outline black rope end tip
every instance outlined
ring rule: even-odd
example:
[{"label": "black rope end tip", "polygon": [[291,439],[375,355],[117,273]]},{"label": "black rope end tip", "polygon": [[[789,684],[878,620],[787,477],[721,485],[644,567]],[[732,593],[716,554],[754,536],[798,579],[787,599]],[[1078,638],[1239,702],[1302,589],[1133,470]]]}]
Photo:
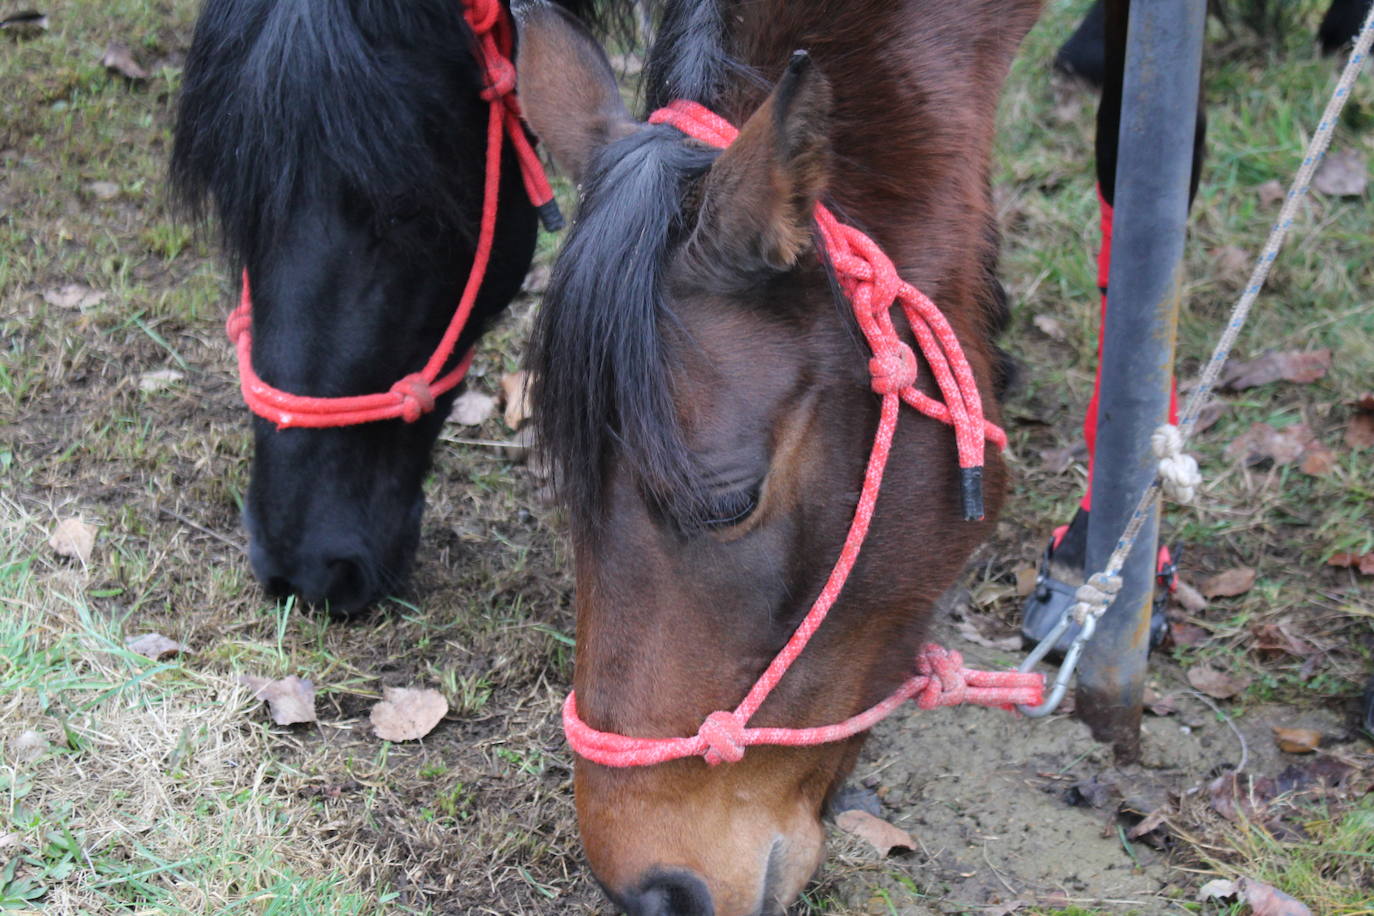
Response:
[{"label": "black rope end tip", "polygon": [[982,521],[985,517],[984,497],[982,479],[983,473],[982,466],[960,468],[960,492],[964,521]]},{"label": "black rope end tip", "polygon": [[537,205],[537,210],[540,221],[544,229],[549,232],[556,232],[562,230],[565,226],[564,218],[556,200],[551,199],[545,203]]}]

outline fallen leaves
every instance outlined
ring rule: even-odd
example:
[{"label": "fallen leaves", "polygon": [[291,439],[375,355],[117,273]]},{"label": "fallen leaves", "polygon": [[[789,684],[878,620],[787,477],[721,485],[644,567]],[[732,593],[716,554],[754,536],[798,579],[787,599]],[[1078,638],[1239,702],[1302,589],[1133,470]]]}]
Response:
[{"label": "fallen leaves", "polygon": [[1283,185],[1277,180],[1270,180],[1256,187],[1256,194],[1262,207],[1270,207],[1284,199],[1285,193]]},{"label": "fallen leaves", "polygon": [[1280,750],[1287,753],[1298,754],[1312,753],[1320,746],[1322,739],[1322,732],[1312,729],[1273,726],[1273,730],[1275,741]]},{"label": "fallen leaves", "polygon": [[1022,640],[1020,636],[1016,635],[1000,638],[993,638],[985,637],[971,620],[965,619],[956,623],[956,629],[961,638],[976,645],[986,648],[1004,651],[1016,651],[1022,648]]},{"label": "fallen leaves", "polygon": [[1352,403],[1355,410],[1345,431],[1344,440],[1349,447],[1358,449],[1374,447],[1374,392],[1362,396]]},{"label": "fallen leaves", "polygon": [[448,711],[448,703],[442,694],[432,689],[421,689],[385,687],[383,700],[375,705],[369,716],[376,736],[384,740],[398,742],[418,739],[430,733]]},{"label": "fallen leaves", "polygon": [[1226,453],[1228,457],[1240,460],[1245,466],[1253,466],[1268,460],[1280,466],[1297,462],[1308,450],[1308,446],[1315,441],[1311,430],[1304,424],[1295,424],[1279,430],[1265,422],[1257,422],[1227,446]]},{"label": "fallen leaves", "polygon": [[80,284],[72,283],[44,292],[42,297],[45,301],[54,306],[65,309],[85,311],[103,302],[107,294],[103,292],[99,292]]},{"label": "fallen leaves", "polygon": [[1332,351],[1328,348],[1309,351],[1297,351],[1267,352],[1249,361],[1228,361],[1222,372],[1221,387],[1237,391],[1282,380],[1304,384],[1313,382],[1325,376],[1331,365]]},{"label": "fallen leaves", "polygon": [[1328,566],[1354,568],[1364,575],[1374,576],[1374,552],[1362,554],[1348,553],[1336,553],[1326,561]]},{"label": "fallen leaves", "polygon": [[1085,461],[1088,454],[1085,441],[1080,440],[1070,445],[1061,448],[1041,450],[1040,455],[1045,470],[1052,474],[1064,473],[1075,461]]},{"label": "fallen leaves", "polygon": [[128,46],[121,41],[111,41],[107,46],[100,60],[101,65],[109,71],[116,73],[132,81],[139,81],[146,80],[150,74],[137,62]]},{"label": "fallen leaves", "polygon": [[1248,567],[1238,567],[1226,570],[1210,577],[1203,582],[1200,589],[1202,595],[1209,599],[1220,597],[1232,597],[1244,594],[1252,588],[1256,580],[1256,570]]},{"label": "fallen leaves", "polygon": [[155,392],[171,387],[184,378],[184,373],[173,369],[160,369],[146,372],[141,374],[137,383],[140,391],[147,393]]},{"label": "fallen leaves", "polygon": [[1199,614],[1207,608],[1207,600],[1195,587],[1180,578],[1176,583],[1172,596],[1175,602],[1190,613]]},{"label": "fallen leaves", "polygon": [[1228,674],[1204,663],[1189,668],[1186,676],[1190,685],[1200,692],[1215,699],[1228,699],[1237,695],[1247,688],[1251,682],[1250,678]]},{"label": "fallen leaves", "polygon": [[496,398],[483,392],[470,388],[456,398],[448,418],[452,422],[464,426],[478,426],[487,420],[493,413],[496,405]]},{"label": "fallen leaves", "polygon": [[910,834],[886,821],[867,812],[855,809],[841,812],[836,819],[837,827],[867,842],[881,856],[885,857],[897,852],[907,852],[915,849],[916,845]]},{"label": "fallen leaves", "polygon": [[1234,881],[1226,879],[1216,879],[1203,884],[1198,893],[1198,900],[1203,901],[1236,897],[1248,905],[1252,916],[1311,916],[1311,911],[1307,906],[1291,896],[1255,879],[1243,877]]},{"label": "fallen leaves", "polygon": [[507,426],[517,430],[532,413],[533,410],[529,372],[523,370],[503,375],[500,381],[505,403],[503,418]]},{"label": "fallen leaves", "polygon": [[95,198],[102,201],[107,201],[112,200],[119,196],[121,191],[120,187],[117,183],[108,181],[94,181],[89,183],[85,186],[86,190]]},{"label": "fallen leaves", "polygon": [[129,650],[138,654],[154,660],[159,660],[165,656],[179,654],[186,651],[186,647],[178,642],[158,633],[149,633],[126,638],[125,647]]},{"label": "fallen leaves", "polygon": [[1364,193],[1368,179],[1368,172],[1364,156],[1356,149],[1345,149],[1326,155],[1318,167],[1312,181],[1312,188],[1325,195],[1335,197],[1359,197]]},{"label": "fallen leaves", "polygon": [[82,564],[89,562],[93,552],[97,529],[79,518],[71,517],[60,520],[54,529],[48,541],[50,548],[59,556],[78,559]]},{"label": "fallen leaves", "polygon": [[276,680],[244,674],[239,680],[253,692],[255,697],[266,702],[272,719],[280,726],[318,721],[315,710],[315,688],[311,681],[293,675]]},{"label": "fallen leaves", "polygon": [[1033,326],[1052,339],[1058,341],[1066,340],[1067,335],[1060,321],[1055,317],[1045,314],[1036,314],[1032,320]]}]

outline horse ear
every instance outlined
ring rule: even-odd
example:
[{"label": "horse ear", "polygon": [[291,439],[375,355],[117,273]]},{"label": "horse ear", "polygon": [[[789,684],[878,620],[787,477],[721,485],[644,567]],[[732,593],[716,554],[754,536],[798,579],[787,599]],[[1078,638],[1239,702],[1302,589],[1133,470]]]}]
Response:
[{"label": "horse ear", "polygon": [[831,89],[825,77],[813,66],[806,51],[795,51],[781,80],[759,109],[747,120],[734,142],[721,154],[707,175],[699,218],[691,242],[701,268],[718,277],[749,278],[763,271],[783,271],[793,267],[812,242],[812,216],[815,203],[828,184],[831,156],[830,135]]},{"label": "horse ear", "polygon": [[611,67],[601,47],[581,23],[565,11],[547,2],[528,2],[513,6],[519,26],[517,61],[519,95],[526,120],[547,147],[557,165],[580,182],[596,152],[607,144],[634,131],[636,125],[624,105]]}]

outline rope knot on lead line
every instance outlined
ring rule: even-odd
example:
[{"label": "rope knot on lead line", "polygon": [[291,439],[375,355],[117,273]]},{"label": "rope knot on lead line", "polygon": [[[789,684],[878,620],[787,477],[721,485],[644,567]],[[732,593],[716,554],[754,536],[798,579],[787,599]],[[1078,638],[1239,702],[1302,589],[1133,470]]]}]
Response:
[{"label": "rope knot on lead line", "polygon": [[1176,425],[1166,424],[1156,428],[1151,437],[1152,450],[1158,459],[1158,471],[1164,493],[1173,501],[1183,504],[1191,503],[1195,497],[1202,480],[1197,462],[1192,456],[1184,452],[1182,434]]},{"label": "rope knot on lead line", "polygon": [[1118,575],[1108,575],[1102,571],[1090,577],[1088,581],[1079,587],[1075,593],[1075,602],[1070,611],[1074,621],[1082,627],[1089,617],[1099,618],[1111,604],[1122,587],[1122,578]]}]

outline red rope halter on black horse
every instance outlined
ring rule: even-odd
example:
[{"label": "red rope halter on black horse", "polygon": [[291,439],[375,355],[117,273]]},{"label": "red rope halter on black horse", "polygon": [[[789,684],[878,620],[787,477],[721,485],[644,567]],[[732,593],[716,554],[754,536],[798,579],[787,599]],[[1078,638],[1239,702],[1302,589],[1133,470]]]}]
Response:
[{"label": "red rope halter on black horse", "polygon": [[499,0],[463,0],[464,14],[475,37],[484,79],[482,98],[489,102],[489,113],[482,216],[472,268],[454,314],[438,346],[421,371],[402,377],[386,392],[344,397],[315,397],[292,394],[268,385],[252,369],[252,303],[247,269],[243,273],[240,303],[227,320],[226,331],[236,350],[243,399],[254,413],[271,421],[280,429],[338,427],[398,418],[410,424],[434,409],[436,398],[454,388],[464,379],[474,353],[466,353],[455,368],[441,376],[465,327],[485,277],[496,227],[503,143],[507,136],[519,161],[526,191],[547,230],[561,229],[563,222],[544,171],[525,133],[515,92],[516,72],[512,62],[513,34],[509,16]]}]

